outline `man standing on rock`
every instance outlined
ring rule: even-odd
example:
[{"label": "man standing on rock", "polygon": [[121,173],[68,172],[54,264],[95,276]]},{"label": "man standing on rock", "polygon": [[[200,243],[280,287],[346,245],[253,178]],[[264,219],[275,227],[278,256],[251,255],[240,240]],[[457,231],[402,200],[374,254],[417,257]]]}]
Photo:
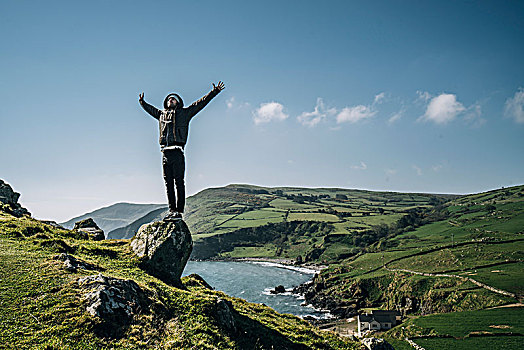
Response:
[{"label": "man standing on rock", "polygon": [[163,171],[163,175],[166,187],[169,206],[169,213],[163,220],[177,220],[182,219],[185,203],[185,188],[184,179],[185,165],[184,148],[187,140],[190,120],[201,110],[219,93],[225,88],[224,83],[220,80],[217,85],[213,84],[213,89],[206,95],[189,106],[185,108],[182,99],[177,93],[172,93],[167,96],[164,101],[164,109],[160,110],[144,101],[144,93],[139,94],[139,102],[145,111],[159,121],[160,136],[159,141],[163,155],[162,159]]}]

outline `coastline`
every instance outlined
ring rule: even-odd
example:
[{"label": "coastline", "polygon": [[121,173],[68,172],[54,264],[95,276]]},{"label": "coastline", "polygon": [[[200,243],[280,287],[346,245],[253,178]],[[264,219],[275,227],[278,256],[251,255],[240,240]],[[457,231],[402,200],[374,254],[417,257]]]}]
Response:
[{"label": "coastline", "polygon": [[198,260],[192,260],[195,261],[213,261],[236,262],[244,262],[255,263],[263,265],[277,267],[291,270],[308,274],[318,274],[329,266],[324,265],[312,264],[304,264],[296,265],[294,260],[289,259],[269,258],[212,258],[214,259]]}]

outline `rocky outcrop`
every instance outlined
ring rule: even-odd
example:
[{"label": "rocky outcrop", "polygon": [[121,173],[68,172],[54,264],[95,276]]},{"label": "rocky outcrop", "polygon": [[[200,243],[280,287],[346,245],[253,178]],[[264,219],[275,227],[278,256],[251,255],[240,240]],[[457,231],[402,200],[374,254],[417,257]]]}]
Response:
[{"label": "rocky outcrop", "polygon": [[131,242],[131,247],[134,253],[142,259],[141,266],[145,271],[154,276],[169,284],[180,287],[182,286],[180,278],[191,253],[193,247],[193,243],[189,229],[183,220],[171,222],[161,221],[143,225],[139,230]]},{"label": "rocky outcrop", "polygon": [[361,340],[361,342],[367,349],[372,350],[394,350],[393,346],[383,339],[377,338],[372,338],[374,337],[370,338],[365,338]]},{"label": "rocky outcrop", "polygon": [[237,332],[237,325],[233,315],[235,311],[231,302],[227,300],[222,299],[218,299],[216,303],[216,311],[217,315],[216,317],[217,321],[221,328],[225,329],[226,331],[233,332]]},{"label": "rocky outcrop", "polygon": [[13,190],[10,185],[6,183],[2,180],[0,180],[0,210],[17,217],[20,217],[26,215],[31,215],[28,210],[22,207],[18,202],[20,194],[14,191]]},{"label": "rocky outcrop", "polygon": [[140,313],[148,311],[149,301],[145,293],[134,281],[115,278],[98,274],[78,279],[78,283],[82,291],[86,307],[86,311],[99,321],[96,331],[99,335],[104,336],[114,337],[122,334],[124,329],[132,322],[134,316]]},{"label": "rocky outcrop", "polygon": [[77,231],[85,234],[85,238],[97,241],[106,239],[103,230],[101,230],[92,218],[87,218],[87,219],[76,222],[73,229]]},{"label": "rocky outcrop", "polygon": [[285,287],[283,285],[279,285],[274,288],[275,289],[270,290],[271,295],[272,294],[276,294],[285,293],[286,291]]},{"label": "rocky outcrop", "polygon": [[93,264],[80,260],[69,254],[65,253],[62,253],[54,257],[54,259],[64,262],[64,268],[71,272],[75,272],[79,269],[90,270],[95,270],[100,271],[104,270],[104,269]]},{"label": "rocky outcrop", "polygon": [[339,318],[349,318],[355,316],[360,306],[360,300],[358,297],[351,301],[351,302],[340,300],[326,291],[326,287],[322,275],[316,274],[312,280],[294,288],[292,293],[304,296],[306,304],[310,304],[317,308],[325,310],[329,310],[331,314]]}]

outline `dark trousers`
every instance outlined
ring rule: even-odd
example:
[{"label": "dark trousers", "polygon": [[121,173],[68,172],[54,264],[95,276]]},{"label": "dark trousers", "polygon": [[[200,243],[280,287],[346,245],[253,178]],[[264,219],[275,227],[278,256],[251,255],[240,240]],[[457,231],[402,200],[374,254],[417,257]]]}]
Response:
[{"label": "dark trousers", "polygon": [[[169,211],[176,211],[181,213],[184,211],[185,201],[185,185],[184,181],[185,163],[184,151],[180,149],[171,149],[169,150],[164,150],[162,159],[163,171],[163,175],[166,187],[169,206]],[[175,193],[175,184],[176,186],[176,196]]]}]

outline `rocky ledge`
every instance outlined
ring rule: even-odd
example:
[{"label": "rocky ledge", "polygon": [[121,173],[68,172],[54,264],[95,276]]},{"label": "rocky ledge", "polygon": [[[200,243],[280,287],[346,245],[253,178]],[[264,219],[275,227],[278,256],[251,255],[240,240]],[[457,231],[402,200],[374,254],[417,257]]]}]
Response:
[{"label": "rocky ledge", "polygon": [[16,217],[20,217],[26,215],[31,215],[28,210],[22,207],[18,202],[20,194],[14,191],[10,185],[6,183],[2,180],[0,180],[0,210],[1,210]]}]

